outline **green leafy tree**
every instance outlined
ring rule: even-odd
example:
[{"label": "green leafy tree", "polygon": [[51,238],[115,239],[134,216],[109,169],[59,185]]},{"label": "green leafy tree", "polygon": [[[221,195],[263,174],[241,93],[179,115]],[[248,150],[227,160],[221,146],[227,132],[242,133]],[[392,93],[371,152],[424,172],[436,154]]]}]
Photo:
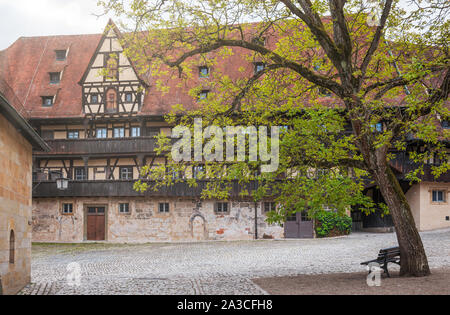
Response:
[{"label": "green leafy tree", "polygon": [[[206,163],[205,172],[187,182],[195,187],[203,177],[209,179],[203,190],[203,198],[227,198],[234,182],[238,181],[245,188],[241,193],[257,200],[271,194],[276,195],[281,207],[270,214],[269,221],[281,221],[294,212],[307,210],[312,218],[327,205],[343,215],[351,206],[358,205],[371,212],[377,205],[362,193],[368,177],[379,187],[386,204],[380,206],[392,215],[401,252],[401,275],[425,276],[430,273],[426,255],[407,200],[391,166],[394,153],[406,152],[411,136],[421,142],[423,150],[408,154],[419,165],[408,177],[418,182],[425,160],[438,156],[444,162],[432,168],[435,176],[448,172],[449,166],[444,140],[448,141],[448,131],[437,128],[440,119],[449,119],[448,98],[450,81],[449,28],[449,4],[443,0],[416,1],[300,0],[210,0],[184,1],[178,0],[99,1],[107,12],[112,11],[122,19],[126,52],[143,73],[151,73],[153,91],[157,90],[163,95],[170,93],[168,80],[190,82],[195,76],[198,65],[202,63],[215,69],[209,75],[210,95],[194,109],[178,103],[166,120],[172,124],[192,127],[192,117],[202,117],[204,125],[232,126],[243,125],[290,126],[281,134],[279,167],[276,172],[257,174],[258,167],[264,163],[247,161]],[[155,181],[139,181],[134,187],[139,190],[156,189],[183,179],[166,175],[188,170],[190,163],[174,163],[168,153],[168,163],[152,170],[145,167],[142,174]],[[226,71],[236,55],[250,62],[265,66],[250,74],[243,66],[241,76],[233,76]],[[160,153],[169,152],[171,142],[160,136]],[[195,98],[202,86],[190,86],[191,97]]]}]

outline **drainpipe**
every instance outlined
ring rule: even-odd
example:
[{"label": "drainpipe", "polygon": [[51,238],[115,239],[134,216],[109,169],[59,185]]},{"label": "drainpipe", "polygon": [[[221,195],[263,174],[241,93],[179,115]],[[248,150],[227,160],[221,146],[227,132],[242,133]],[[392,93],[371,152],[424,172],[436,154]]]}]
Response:
[{"label": "drainpipe", "polygon": [[258,229],[257,222],[258,224],[257,219],[257,204],[258,204],[255,200],[255,214],[254,218],[255,230],[255,240],[259,239],[258,238]]},{"label": "drainpipe", "polygon": [[256,199],[256,195],[258,188],[258,181],[255,177],[254,183],[255,195],[255,200],[254,204],[255,208],[254,213],[254,229],[255,227],[254,239],[257,240],[258,238],[258,228],[257,223],[258,225],[257,216],[257,205],[258,203]]}]

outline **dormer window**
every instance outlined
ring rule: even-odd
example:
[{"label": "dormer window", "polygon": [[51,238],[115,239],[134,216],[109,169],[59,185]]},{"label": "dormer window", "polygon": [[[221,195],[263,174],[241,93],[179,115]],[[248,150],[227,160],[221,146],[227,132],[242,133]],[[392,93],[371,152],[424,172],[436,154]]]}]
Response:
[{"label": "dormer window", "polygon": [[264,37],[256,37],[252,39],[252,43],[257,45],[264,46],[266,45],[266,38]]},{"label": "dormer window", "polygon": [[42,99],[42,106],[45,107],[49,107],[53,106],[54,98],[53,96],[43,96]]},{"label": "dormer window", "polygon": [[202,78],[207,78],[209,77],[209,73],[210,73],[209,67],[205,66],[201,66],[200,68],[199,66],[199,77]]},{"label": "dormer window", "polygon": [[50,84],[59,84],[60,82],[60,72],[51,72],[53,73],[49,73],[50,77]]},{"label": "dormer window", "polygon": [[67,56],[67,50],[57,50],[55,51],[56,55],[56,60],[59,61],[65,61]]},{"label": "dormer window", "polygon": [[254,70],[255,74],[256,74],[264,70],[265,68],[265,64],[262,62],[257,62],[253,65],[255,66]]},{"label": "dormer window", "polygon": [[208,96],[210,91],[208,90],[203,90],[199,93],[198,98],[199,100],[203,100],[207,99]]}]

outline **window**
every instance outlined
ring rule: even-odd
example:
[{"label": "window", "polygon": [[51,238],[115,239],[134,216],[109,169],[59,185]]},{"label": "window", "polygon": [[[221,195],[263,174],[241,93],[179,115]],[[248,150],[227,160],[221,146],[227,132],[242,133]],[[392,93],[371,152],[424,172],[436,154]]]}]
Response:
[{"label": "window", "polygon": [[255,66],[254,70],[255,74],[260,72],[264,70],[265,68],[265,64],[261,62],[257,62],[253,65]]},{"label": "window", "polygon": [[129,214],[130,212],[129,207],[129,203],[120,203],[119,206],[119,213],[125,214]]},{"label": "window", "polygon": [[276,203],[274,202],[264,202],[264,212],[266,213],[272,211],[276,211]]},{"label": "window", "polygon": [[446,196],[447,192],[444,190],[432,190],[432,202],[439,203],[445,203],[446,201]]},{"label": "window", "polygon": [[128,91],[125,95],[125,102],[129,103],[133,101],[133,94],[129,92]]},{"label": "window", "polygon": [[107,128],[97,128],[96,131],[96,138],[107,138]]},{"label": "window", "polygon": [[106,66],[107,68],[107,77],[105,78],[112,80],[117,80],[118,78],[118,61],[116,56],[114,55],[111,55],[107,56]]},{"label": "window", "polygon": [[442,128],[446,129],[450,129],[450,121],[448,120],[444,120],[441,122]]},{"label": "window", "polygon": [[199,77],[202,78],[208,78],[209,76],[209,67],[205,66],[201,66],[200,68],[199,66]]},{"label": "window", "polygon": [[62,204],[62,214],[73,214],[73,204],[71,203],[66,203]]},{"label": "window", "polygon": [[264,46],[266,45],[266,38],[264,37],[256,37],[252,39],[252,43],[257,45]]},{"label": "window", "polygon": [[50,107],[53,106],[54,98],[53,96],[43,96],[42,99],[42,106],[46,107]]},{"label": "window", "polygon": [[98,94],[92,94],[90,99],[90,103],[93,104],[98,104],[99,102]]},{"label": "window", "polygon": [[172,170],[171,175],[172,173],[172,180],[178,180],[183,178],[183,173],[180,171],[176,170]]},{"label": "window", "polygon": [[62,61],[66,60],[67,55],[67,51],[65,50],[56,50],[55,52],[56,56],[56,60],[58,61]]},{"label": "window", "polygon": [[106,96],[106,109],[108,112],[115,111],[117,107],[117,93],[115,89],[111,88],[107,91]]},{"label": "window", "polygon": [[117,127],[113,129],[114,133],[113,131],[114,137],[115,138],[123,138],[124,136],[124,128],[122,127]]},{"label": "window", "polygon": [[133,168],[131,167],[120,167],[120,179],[123,180],[129,180],[133,179]]},{"label": "window", "polygon": [[159,212],[162,213],[169,213],[169,203],[159,203]]},{"label": "window", "polygon": [[54,139],[54,131],[52,130],[42,130],[41,133],[41,137],[44,139]]},{"label": "window", "polygon": [[79,137],[79,131],[68,131],[67,134],[67,138],[70,139],[78,139]]},{"label": "window", "polygon": [[193,178],[195,179],[199,179],[202,174],[204,177],[205,169],[204,165],[198,165],[193,167]]},{"label": "window", "polygon": [[311,221],[311,220],[308,215],[308,212],[306,211],[302,211],[301,214],[301,221]]},{"label": "window", "polygon": [[153,127],[148,127],[150,128],[146,128],[146,135],[149,137],[154,137],[159,135],[161,130],[159,129],[161,128]]},{"label": "window", "polygon": [[15,235],[13,230],[11,230],[10,233],[10,245],[9,262],[10,264],[14,264],[15,262]]},{"label": "window", "polygon": [[49,73],[50,77],[50,83],[53,84],[59,84],[60,82],[60,73],[58,72],[51,72],[53,73]]},{"label": "window", "polygon": [[229,213],[229,206],[227,202],[219,202],[215,204],[215,212],[218,214],[225,214]]},{"label": "window", "polygon": [[199,100],[203,100],[207,99],[207,98],[209,94],[209,90],[202,90],[199,94],[198,96]]},{"label": "window", "polygon": [[86,169],[83,167],[76,167],[75,170],[75,180],[86,180],[87,178]]},{"label": "window", "polygon": [[371,125],[371,128],[376,132],[383,132],[383,123],[379,122],[378,123]]},{"label": "window", "polygon": [[290,222],[294,222],[297,221],[297,217],[296,214],[292,214],[294,215],[289,215],[286,217],[286,221]]},{"label": "window", "polygon": [[141,135],[141,128],[139,127],[132,127],[131,130],[131,137],[140,137]]}]

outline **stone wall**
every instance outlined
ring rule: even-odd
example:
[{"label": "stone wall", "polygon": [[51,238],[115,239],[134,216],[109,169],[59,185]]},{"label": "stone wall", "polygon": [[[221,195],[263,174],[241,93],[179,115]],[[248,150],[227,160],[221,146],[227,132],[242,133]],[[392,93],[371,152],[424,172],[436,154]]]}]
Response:
[{"label": "stone wall", "polygon": [[[0,114],[0,270],[1,286],[3,290],[3,294],[14,294],[30,282],[31,239],[31,216],[32,150],[31,146],[9,122]],[[10,263],[10,239],[11,231],[14,231],[14,263]]]},{"label": "stone wall", "polygon": [[[199,202],[189,199],[172,198],[166,199],[161,198],[135,197],[133,198],[71,198],[33,199],[33,241],[40,242],[81,242],[85,240],[86,230],[85,215],[86,205],[105,205],[107,210],[106,240],[110,242],[127,243],[136,243],[162,241],[191,241],[214,240],[249,240],[254,238],[254,202],[231,201],[229,214],[221,215],[214,213],[215,202],[211,200]],[[284,233],[283,227],[276,225],[270,225],[265,222],[265,215],[261,211],[261,203],[259,203],[257,211],[258,215],[258,236],[263,239],[264,233],[266,238],[282,238]],[[73,203],[73,215],[63,215],[61,211],[62,203]],[[130,203],[130,214],[119,213],[119,203]],[[159,203],[170,203],[170,213],[160,213],[158,207]]]}]

